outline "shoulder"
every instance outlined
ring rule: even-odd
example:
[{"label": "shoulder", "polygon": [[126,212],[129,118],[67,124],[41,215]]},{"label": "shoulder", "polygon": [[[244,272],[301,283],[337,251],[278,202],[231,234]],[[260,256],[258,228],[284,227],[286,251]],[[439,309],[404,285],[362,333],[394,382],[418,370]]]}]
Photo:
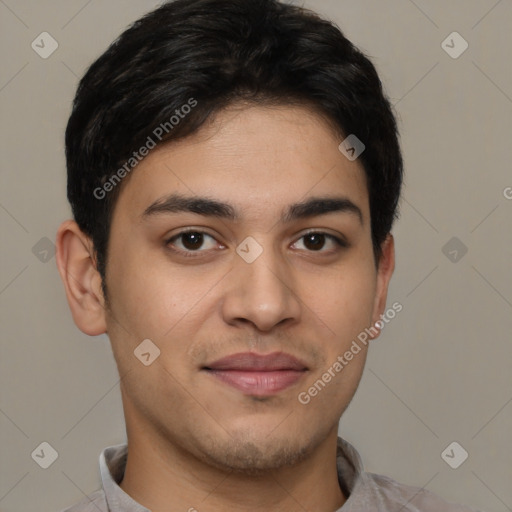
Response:
[{"label": "shoulder", "polygon": [[64,509],[59,512],[108,512],[108,511],[104,490],[98,490],[92,494],[83,498],[83,499],[74,505],[65,509]]},{"label": "shoulder", "polygon": [[365,473],[368,486],[375,495],[375,502],[379,504],[378,510],[395,510],[396,506],[400,504],[402,512],[480,512],[476,510],[463,505],[453,503],[446,501],[430,491],[426,489],[402,484],[386,476],[370,473]]}]

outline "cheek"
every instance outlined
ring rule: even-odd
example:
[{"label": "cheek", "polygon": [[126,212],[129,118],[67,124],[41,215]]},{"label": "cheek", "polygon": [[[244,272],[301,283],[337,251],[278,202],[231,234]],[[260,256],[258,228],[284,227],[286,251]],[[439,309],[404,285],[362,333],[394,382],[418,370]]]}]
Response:
[{"label": "cheek", "polygon": [[174,333],[174,326],[184,321],[190,324],[190,319],[204,311],[204,305],[208,303],[208,292],[212,290],[223,276],[217,272],[203,271],[196,266],[179,267],[166,260],[164,256],[149,251],[145,252],[124,246],[119,246],[116,253],[126,255],[118,258],[112,251],[112,260],[117,262],[109,272],[108,285],[112,301],[113,313],[123,327],[137,338],[153,338],[162,342]]},{"label": "cheek", "polygon": [[314,284],[306,285],[309,290],[306,295],[314,304],[313,308],[317,316],[330,328],[337,340],[338,345],[351,340],[371,324],[373,306],[376,288],[375,273],[371,266],[360,264],[362,265],[340,267],[337,271],[319,280],[312,280]]}]

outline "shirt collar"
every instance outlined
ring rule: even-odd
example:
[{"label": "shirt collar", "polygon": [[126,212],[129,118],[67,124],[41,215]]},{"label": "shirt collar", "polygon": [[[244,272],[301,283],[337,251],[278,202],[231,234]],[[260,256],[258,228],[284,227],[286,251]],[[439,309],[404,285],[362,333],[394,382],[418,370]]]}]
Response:
[{"label": "shirt collar", "polygon": [[[100,471],[106,500],[110,512],[152,512],[138,503],[125,492],[119,485],[123,478],[127,459],[127,444],[120,444],[105,448],[100,456]],[[353,446],[339,436],[337,442],[337,468],[339,484],[345,496],[351,495],[364,473],[362,462],[359,454]]]},{"label": "shirt collar", "polygon": [[100,456],[100,472],[109,512],[152,512],[138,503],[125,492],[119,485],[123,478],[127,459],[127,444],[118,444],[120,445],[111,446],[104,449]]}]

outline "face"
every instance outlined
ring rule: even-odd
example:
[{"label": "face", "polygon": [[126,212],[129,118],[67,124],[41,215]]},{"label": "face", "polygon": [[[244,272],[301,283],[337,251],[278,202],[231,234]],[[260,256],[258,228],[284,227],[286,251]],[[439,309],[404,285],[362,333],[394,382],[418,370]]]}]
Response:
[{"label": "face", "polygon": [[[326,122],[313,113],[297,107],[231,108],[220,113],[213,122],[191,137],[153,150],[125,182],[113,215],[107,265],[107,287],[112,308],[106,315],[107,329],[119,369],[128,432],[146,432],[215,467],[241,471],[272,469],[296,462],[314,450],[334,429],[358,386],[366,356],[365,346],[338,372],[331,370],[340,356],[347,352],[359,333],[375,323],[382,312],[389,275],[380,274],[373,258],[368,193],[362,164],[346,159],[337,147],[341,141]],[[133,352],[147,338],[160,350],[160,355],[146,367]],[[332,379],[313,394],[307,392],[330,367]],[[176,198],[207,199],[209,203],[177,201]]]}]

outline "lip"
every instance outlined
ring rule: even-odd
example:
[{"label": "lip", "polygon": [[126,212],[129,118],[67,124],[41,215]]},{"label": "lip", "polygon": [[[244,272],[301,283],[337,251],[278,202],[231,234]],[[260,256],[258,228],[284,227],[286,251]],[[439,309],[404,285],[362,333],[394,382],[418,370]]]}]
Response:
[{"label": "lip", "polygon": [[266,355],[247,352],[231,355],[205,365],[202,369],[216,378],[246,394],[258,396],[267,396],[280,392],[298,382],[307,372],[308,368],[303,362],[291,355],[281,352],[276,352]]}]

